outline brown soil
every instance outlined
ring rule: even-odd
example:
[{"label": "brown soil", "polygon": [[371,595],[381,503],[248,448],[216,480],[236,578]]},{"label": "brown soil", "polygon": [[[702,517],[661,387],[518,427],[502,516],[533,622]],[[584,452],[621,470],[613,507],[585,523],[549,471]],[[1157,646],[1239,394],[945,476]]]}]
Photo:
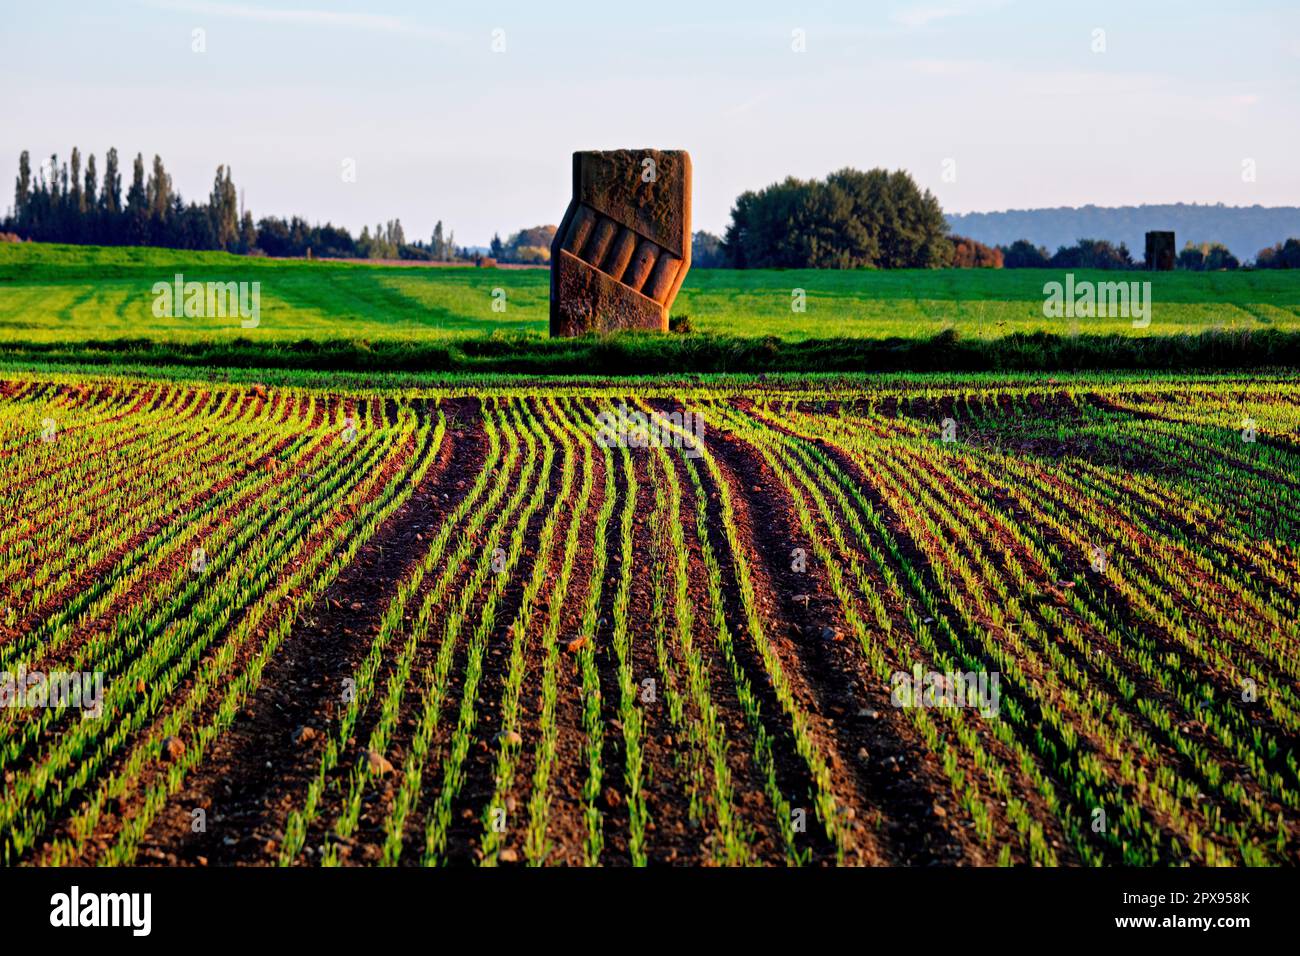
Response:
[{"label": "brown soil", "polygon": [[[481,458],[477,433],[462,430],[471,413],[467,403],[454,403],[446,409],[449,421],[444,443],[424,480],[317,602],[310,618],[300,619],[263,675],[262,683],[229,730],[219,738],[201,767],[168,802],[141,845],[141,862],[229,864],[272,863],[287,816],[319,764],[319,747],[341,694],[342,681],[361,660],[395,586],[420,557],[442,514],[454,506]],[[192,833],[190,812],[198,806],[207,810],[207,832]],[[305,726],[318,732],[314,741],[297,742],[294,735]]]},{"label": "brown soil", "polygon": [[[677,633],[675,565],[660,560],[670,530],[683,539],[691,633],[726,742],[721,755],[740,838],[754,864],[783,865],[788,857],[781,803],[807,811],[808,827],[794,841],[811,865],[982,865],[1029,860],[1016,826],[1017,809],[1041,826],[1043,842],[1067,865],[1092,853],[1070,835],[1083,815],[1072,766],[1047,756],[1071,738],[1111,780],[1122,774],[1102,730],[1061,731],[1042,715],[1054,705],[1069,716],[1090,704],[1064,694],[1074,677],[1118,704],[1105,720],[1129,719],[1155,740],[1161,763],[1208,792],[1216,787],[1115,685],[1130,681],[1143,699],[1181,716],[1180,688],[1157,685],[1126,660],[1111,671],[1059,632],[1068,626],[1086,646],[1109,646],[1087,614],[1074,609],[1053,562],[1074,574],[1069,545],[1044,522],[1027,517],[996,480],[918,453],[903,434],[909,423],[963,415],[961,400],[897,395],[874,405],[886,418],[861,421],[886,439],[879,453],[803,435],[845,475],[857,500],[827,498],[827,516],[809,498],[815,542],[763,448],[722,427],[710,427],[704,439],[717,471],[674,450],[636,449],[629,629],[633,686],[654,680],[658,697],[634,703],[641,719],[642,785],[649,816],[644,849],[650,864],[712,865],[725,860],[713,776]],[[522,740],[509,793],[502,865],[522,867],[543,721],[544,626],[552,609],[558,611],[556,749],[547,792],[547,865],[578,866],[586,862],[588,758],[580,657],[570,641],[589,641],[599,682],[601,781],[593,803],[601,815],[602,865],[633,863],[626,746],[612,621],[621,565],[620,519],[630,492],[619,451],[592,447],[591,496],[584,514],[576,513],[585,459],[577,437],[570,495],[560,500],[564,454],[544,393],[523,399],[549,431],[557,453],[538,510],[528,518],[522,555],[499,591],[476,691],[467,697],[467,659],[489,588],[467,591],[490,532],[518,484],[526,448],[462,566],[435,568],[412,597],[408,618],[445,570],[451,583],[419,645],[383,758],[395,769],[366,780],[355,832],[334,847],[345,866],[381,862],[387,823],[424,704],[423,677],[439,655],[444,617],[464,596],[467,602],[437,726],[403,836],[402,865],[419,864],[430,810],[441,796],[462,705],[473,705],[469,750],[453,776],[444,863],[469,867],[482,860],[485,812],[497,790],[498,738],[516,617],[535,571],[544,583],[522,624],[524,672],[517,729]],[[425,478],[289,630],[244,706],[153,820],[137,851],[140,864],[220,866],[276,864],[291,814],[302,807],[342,708],[342,689],[367,654],[392,599],[484,467],[488,444],[480,400],[442,398],[447,433]],[[958,745],[958,725],[971,733],[945,767],[923,718],[891,704],[891,687],[879,675],[948,653],[993,669],[1007,646],[1023,652],[1013,722],[935,719],[933,732],[944,745]],[[1228,590],[1191,560],[1214,544],[1213,531],[1181,525],[1175,512],[1158,510],[1152,520],[1117,515],[1113,523],[1136,554],[1174,554],[1167,538],[1184,542],[1189,586],[1205,605],[1171,594],[1170,611],[1205,626],[1235,617]],[[381,718],[379,704],[408,634],[402,629],[381,659],[374,688],[323,792],[298,863],[314,866],[333,835],[353,775]],[[428,419],[434,401],[360,394],[285,401],[278,416],[335,442],[327,426],[339,413],[376,425],[394,421],[403,402]],[[1127,591],[1105,577],[1077,584],[1085,606],[1172,657],[1181,645],[1137,614]],[[838,808],[843,855],[815,815],[816,779],[768,669],[773,656],[829,777],[825,785]],[[1182,737],[1210,756],[1272,817],[1295,820],[1193,713],[1179,720]],[[99,861],[167,766],[151,757],[121,799],[110,800],[82,862]],[[961,439],[979,448],[994,443],[1059,464],[1067,456],[1101,454],[1094,446],[1027,439],[994,423]],[[123,416],[161,405],[200,419],[213,392],[154,387],[116,398]],[[170,560],[81,627],[56,662],[105,629],[175,566]],[[1054,419],[1078,416],[1072,396],[1049,393],[999,399],[1001,413]],[[1035,598],[1016,605],[1034,639],[1011,633],[989,600],[995,582],[1012,594],[1027,579]],[[169,697],[84,788],[89,794],[178,703]],[[151,527],[50,600],[55,607],[159,530]],[[1175,664],[1190,678],[1228,693],[1232,680],[1192,654]],[[654,510],[656,492],[668,489],[664,466],[682,492],[679,529]],[[582,613],[598,558],[604,558],[594,631],[584,633]],[[976,787],[992,836],[983,838],[953,776]],[[705,555],[711,548],[719,575],[718,610],[735,662],[724,656]],[[556,588],[568,532],[576,521],[578,546],[568,587]],[[276,397],[255,385],[230,408],[254,416]],[[1144,819],[1173,843],[1186,823],[1144,808]],[[264,641],[279,606],[240,652],[230,674],[237,674]],[[613,469],[613,505],[605,535],[595,535],[609,467]],[[544,567],[537,547],[541,528],[554,513],[554,542]],[[1061,513],[1081,522],[1091,513],[1062,487]],[[861,509],[881,518],[857,540],[847,519]],[[51,387],[51,398],[74,404],[96,400],[90,391]],[[896,587],[870,555],[895,547]],[[377,489],[392,480],[408,446],[385,458]],[[732,407],[773,426],[764,409],[741,395]],[[1040,537],[1049,556],[1040,563],[1015,530]],[[1253,718],[1252,726],[1285,740],[1285,722]],[[64,807],[43,838],[69,834]],[[216,693],[193,718],[196,727],[215,716]],[[1233,654],[1264,666],[1268,654],[1234,646]],[[1067,813],[1053,809],[1034,775],[1048,783]],[[311,531],[308,552],[320,545],[333,517]],[[728,541],[724,497],[735,515],[735,550]],[[675,722],[667,703],[674,686],[685,706]],[[214,521],[232,520],[248,502],[231,502]],[[1285,778],[1290,768],[1261,754],[1261,764]],[[839,403],[815,401],[806,411],[835,414]],[[1240,808],[1224,807],[1224,818],[1251,826]],[[746,608],[745,574],[752,585],[756,624]],[[769,745],[776,799],[760,754]],[[191,828],[195,808],[207,811],[203,833]],[[51,855],[45,842],[29,853],[34,863]],[[973,535],[947,527],[944,508]],[[664,588],[662,615],[653,613],[656,586]],[[660,411],[683,410],[674,400],[655,400]],[[586,399],[588,411],[606,410],[608,400]],[[830,540],[835,525],[845,532],[844,546]],[[1016,748],[1033,755],[1031,775]],[[1068,666],[1052,674],[1053,653]],[[25,754],[5,769],[25,770]],[[842,575],[844,602],[831,585]]]}]

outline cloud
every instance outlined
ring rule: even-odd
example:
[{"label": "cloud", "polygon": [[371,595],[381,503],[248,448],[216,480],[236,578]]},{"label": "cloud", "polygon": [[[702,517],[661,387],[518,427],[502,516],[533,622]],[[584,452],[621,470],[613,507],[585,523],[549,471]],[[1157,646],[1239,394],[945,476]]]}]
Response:
[{"label": "cloud", "polygon": [[1230,115],[1260,104],[1260,96],[1253,93],[1243,93],[1241,94],[1227,94],[1210,96],[1205,102],[1206,108],[1224,115]]},{"label": "cloud", "polygon": [[935,22],[955,17],[991,12],[1005,6],[1011,0],[954,0],[946,5],[926,5],[906,7],[895,11],[891,16],[892,23],[909,29],[921,29]]},{"label": "cloud", "polygon": [[263,8],[244,4],[220,2],[216,0],[148,0],[148,5],[161,9],[207,16],[225,17],[265,23],[332,28],[447,38],[447,35],[411,24],[399,17],[361,12]]},{"label": "cloud", "polygon": [[983,61],[973,60],[947,59],[915,59],[903,62],[903,67],[914,74],[933,76],[947,76],[970,73],[988,66]]},{"label": "cloud", "polygon": [[921,28],[935,21],[959,15],[961,11],[953,7],[915,7],[895,12],[891,18],[896,24],[911,28]]},{"label": "cloud", "polygon": [[770,92],[761,92],[723,110],[722,115],[729,117],[737,117],[746,114],[772,98]]}]

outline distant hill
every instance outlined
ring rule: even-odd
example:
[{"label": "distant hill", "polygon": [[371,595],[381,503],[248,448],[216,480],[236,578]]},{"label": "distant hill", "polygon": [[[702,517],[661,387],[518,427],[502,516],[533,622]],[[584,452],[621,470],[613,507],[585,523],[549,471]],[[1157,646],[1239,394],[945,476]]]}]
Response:
[{"label": "distant hill", "polygon": [[1049,252],[1085,237],[1126,243],[1136,259],[1142,258],[1146,230],[1174,230],[1179,250],[1188,242],[1222,241],[1243,262],[1254,259],[1258,251],[1291,237],[1300,237],[1300,207],[1228,206],[1227,205],[1176,204],[1115,207],[1085,206],[959,214],[950,214],[946,217],[953,232],[990,244],[1005,245],[1023,238],[1048,248]]}]

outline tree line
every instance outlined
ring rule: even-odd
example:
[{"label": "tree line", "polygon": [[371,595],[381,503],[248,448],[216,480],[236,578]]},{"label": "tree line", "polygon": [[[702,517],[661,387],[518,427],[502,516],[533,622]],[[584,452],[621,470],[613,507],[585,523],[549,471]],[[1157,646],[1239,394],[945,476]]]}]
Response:
[{"label": "tree line", "polygon": [[[1058,248],[1056,252],[1022,239],[1006,245],[989,245],[961,235],[949,234],[934,264],[943,267],[970,268],[1134,270],[1148,268],[1144,258],[1134,258],[1124,242],[1085,238]],[[1242,267],[1242,262],[1221,242],[1192,243],[1188,241],[1175,258],[1175,268],[1189,271],[1231,271]],[[744,268],[726,240],[704,230],[692,235],[692,266],[700,268]],[[1254,261],[1253,268],[1300,268],[1300,239],[1292,238],[1260,251]],[[784,268],[819,268],[810,260],[794,260]]]},{"label": "tree line", "polygon": [[34,170],[28,150],[20,154],[13,209],[0,223],[0,230],[33,241],[107,245],[143,245],[288,257],[421,259],[453,261],[470,257],[468,251],[455,246],[454,231],[445,232],[439,220],[429,241],[408,242],[399,219],[364,227],[358,238],[341,226],[312,224],[297,216],[286,219],[269,216],[256,221],[244,206],[228,166],[219,165],[206,202],[185,202],[157,154],[147,168],[142,153],[135,156],[126,193],[117,149],[106,151],[102,176],[93,153],[84,157],[75,147],[69,159],[61,163],[56,153]]},{"label": "tree line", "polygon": [[5,223],[7,229],[28,240],[111,245],[157,245],[181,248],[251,251],[256,242],[256,228],[248,211],[242,212],[229,167],[219,165],[207,203],[184,202],[157,155],[147,173],[143,156],[138,153],[132,164],[130,180],[123,197],[123,177],[116,148],[107,151],[101,179],[94,154],[87,155],[83,169],[81,151],[74,147],[69,161],[60,163],[56,154],[34,171],[28,150],[20,154],[14,206]]},{"label": "tree line", "polygon": [[[1124,242],[1085,238],[1051,252],[1022,238],[1005,245],[990,245],[953,233],[936,197],[901,170],[844,168],[821,180],[793,178],[739,195],[731,211],[731,221],[722,238],[700,230],[692,238],[692,262],[699,268],[1025,268],[1136,269],[1146,264],[1134,258]],[[399,219],[364,227],[355,239],[344,226],[312,224],[299,217],[255,219],[244,207],[228,166],[218,166],[207,202],[184,202],[158,155],[147,168],[142,154],[135,155],[125,196],[117,149],[108,150],[101,177],[94,154],[84,157],[76,147],[64,163],[54,154],[34,172],[28,151],[21,152],[13,208],[0,230],[37,241],[115,245],[149,245],[289,257],[400,259],[463,261],[473,258],[438,221],[429,240],[408,241]],[[555,226],[538,226],[519,230],[504,241],[494,234],[489,251],[493,260],[547,265]],[[1203,271],[1238,269],[1242,264],[1223,243],[1188,243],[1176,256],[1179,269]],[[1256,254],[1257,268],[1300,268],[1300,240],[1291,239]]]},{"label": "tree line", "polygon": [[[692,263],[699,267],[762,268],[970,268],[1145,269],[1144,259],[1135,259],[1125,242],[1085,238],[1059,246],[1055,254],[1022,238],[1004,245],[991,245],[952,232],[935,196],[920,188],[906,171],[842,169],[819,181],[790,178],[760,190],[743,192],[732,208],[730,223],[722,237],[698,231],[692,241]],[[1176,268],[1195,271],[1234,270],[1243,265],[1222,242],[1187,243],[1176,258]],[[1257,253],[1256,268],[1294,268],[1300,255],[1300,240],[1293,239]]]},{"label": "tree line", "polygon": [[519,230],[503,241],[498,234],[494,234],[489,246],[489,255],[493,260],[501,262],[540,265],[550,264],[550,246],[557,230],[555,225],[541,225]]},{"label": "tree line", "polygon": [[1175,231],[1181,247],[1184,239],[1211,240],[1225,245],[1243,264],[1260,250],[1286,237],[1300,235],[1300,206],[1279,206],[1170,203],[1115,207],[1083,206],[947,214],[950,229],[954,232],[978,237],[982,242],[1006,247],[1021,238],[1032,237],[1035,243],[1054,249],[1075,243],[1078,237],[1104,237],[1116,243],[1126,242],[1131,250],[1142,250],[1146,231],[1154,229]]}]

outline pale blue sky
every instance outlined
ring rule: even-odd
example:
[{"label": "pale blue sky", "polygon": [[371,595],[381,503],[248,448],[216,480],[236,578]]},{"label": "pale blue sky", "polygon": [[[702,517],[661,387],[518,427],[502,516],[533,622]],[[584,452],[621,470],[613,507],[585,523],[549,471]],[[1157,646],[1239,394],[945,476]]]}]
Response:
[{"label": "pale blue sky", "polygon": [[[440,217],[462,244],[485,244],[493,232],[558,220],[568,199],[572,149],[650,146],[690,149],[695,166],[695,226],[721,232],[736,194],[793,174],[811,178],[845,166],[906,168],[952,212],[1059,205],[1190,201],[1300,205],[1300,4],[1137,0],[1079,3],[978,0],[816,3],[601,2],[445,3],[344,0],[132,0],[0,2],[0,206],[10,207],[19,150],[65,158],[74,144],[100,157],[111,144],[124,156],[160,154],[187,199],[207,193],[217,163],[229,162],[254,214],[299,214],[351,227],[399,216],[409,237],[427,236]],[[344,183],[340,168],[347,157],[356,161],[356,183]],[[206,53],[191,52],[195,28],[205,30]],[[1243,181],[1242,161],[1254,160],[1255,181]],[[806,51],[792,50],[794,30],[804,30]],[[491,50],[496,29],[504,30],[505,52]],[[1105,52],[1093,52],[1097,29],[1104,30]]]}]

